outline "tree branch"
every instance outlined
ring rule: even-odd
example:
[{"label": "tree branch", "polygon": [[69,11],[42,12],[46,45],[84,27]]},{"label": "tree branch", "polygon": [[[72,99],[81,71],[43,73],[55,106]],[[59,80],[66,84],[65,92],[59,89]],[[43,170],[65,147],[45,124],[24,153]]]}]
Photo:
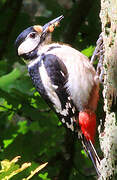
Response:
[{"label": "tree branch", "polygon": [[71,173],[73,166],[74,157],[75,153],[75,138],[74,140],[73,135],[67,128],[66,131],[65,142],[64,140],[65,144],[64,160],[62,162],[61,169],[58,176],[58,180],[63,180],[67,179],[65,180],[69,179],[69,177]]}]

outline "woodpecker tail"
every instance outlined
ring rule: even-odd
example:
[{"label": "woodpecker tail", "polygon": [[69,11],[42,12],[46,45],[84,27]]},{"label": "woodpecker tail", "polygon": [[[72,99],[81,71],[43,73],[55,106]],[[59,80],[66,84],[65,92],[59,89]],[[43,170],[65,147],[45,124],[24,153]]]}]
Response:
[{"label": "woodpecker tail", "polygon": [[98,156],[93,144],[92,145],[92,141],[91,140],[87,140],[85,136],[81,133],[80,136],[80,138],[82,142],[83,147],[86,153],[91,160],[96,170],[98,176],[100,176],[100,171],[99,173],[98,167],[100,164],[100,160],[99,156]]},{"label": "woodpecker tail", "polygon": [[98,166],[100,164],[100,160],[93,145],[94,143],[94,139],[96,131],[96,114],[92,111],[88,109],[85,110],[80,112],[79,115],[79,124],[81,131],[80,129],[79,136],[81,140],[86,153],[87,153],[87,154],[92,161],[98,175],[99,177],[99,173]]}]

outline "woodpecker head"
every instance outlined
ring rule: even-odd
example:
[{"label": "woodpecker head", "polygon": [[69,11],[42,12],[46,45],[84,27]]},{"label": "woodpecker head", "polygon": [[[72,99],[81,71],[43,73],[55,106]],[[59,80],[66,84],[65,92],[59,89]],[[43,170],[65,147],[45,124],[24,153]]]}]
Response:
[{"label": "woodpecker head", "polygon": [[44,42],[44,44],[47,43],[48,40],[50,36],[50,32],[51,33],[53,32],[55,27],[58,26],[59,22],[65,17],[62,15],[57,18],[49,22],[43,26],[37,25],[32,26],[24,30],[17,38],[15,42],[15,44],[18,56],[22,56],[25,59],[31,59],[35,56],[37,51],[40,45],[41,46]]}]

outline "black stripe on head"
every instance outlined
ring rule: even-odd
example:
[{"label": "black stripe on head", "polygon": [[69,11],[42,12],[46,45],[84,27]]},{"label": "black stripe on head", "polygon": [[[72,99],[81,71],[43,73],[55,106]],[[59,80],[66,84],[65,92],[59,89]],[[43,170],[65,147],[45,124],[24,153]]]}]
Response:
[{"label": "black stripe on head", "polygon": [[20,45],[25,39],[30,32],[36,32],[33,27],[32,25],[31,27],[30,27],[26,29],[21,33],[20,33],[15,42],[15,44],[16,50]]},{"label": "black stripe on head", "polygon": [[47,52],[52,50],[56,48],[61,48],[61,46],[59,45],[55,45],[57,46],[51,46],[47,51]]},{"label": "black stripe on head", "polygon": [[20,56],[26,60],[30,60],[35,59],[38,57],[38,52],[37,54],[38,50],[36,47],[36,49],[28,53],[24,54],[23,54]]}]

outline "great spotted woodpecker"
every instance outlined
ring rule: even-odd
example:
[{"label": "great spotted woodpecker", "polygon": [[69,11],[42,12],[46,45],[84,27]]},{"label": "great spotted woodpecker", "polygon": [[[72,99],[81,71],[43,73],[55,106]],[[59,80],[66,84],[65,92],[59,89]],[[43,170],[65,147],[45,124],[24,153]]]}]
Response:
[{"label": "great spotted woodpecker", "polygon": [[95,112],[97,105],[98,100],[99,84],[99,80],[94,68],[87,57],[82,54],[77,50],[67,45],[59,43],[51,43],[51,34],[59,23],[63,17],[63,15],[53,20],[43,26],[37,25],[30,27],[24,30],[17,38],[15,43],[18,55],[22,57],[26,60],[28,60],[28,68],[29,74],[32,80],[35,87],[40,94],[55,112],[61,121],[65,126],[78,134],[87,153],[91,159],[95,167],[99,176],[99,172],[97,166],[101,162],[95,150],[93,145],[96,128],[96,117]]}]

